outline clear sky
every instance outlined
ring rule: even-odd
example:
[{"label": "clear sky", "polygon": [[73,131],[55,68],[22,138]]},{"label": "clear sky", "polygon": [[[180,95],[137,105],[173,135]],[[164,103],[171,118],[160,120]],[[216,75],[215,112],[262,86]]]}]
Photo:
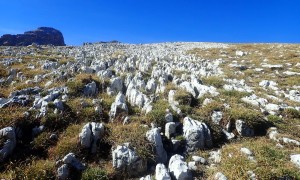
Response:
[{"label": "clear sky", "polygon": [[115,40],[130,43],[142,43],[184,41],[219,42],[275,42],[300,43],[300,0],[0,0],[0,35],[8,33],[13,34],[35,29],[40,26],[53,27],[61,31],[64,35],[66,44],[71,45],[80,45],[84,42],[91,42]]}]

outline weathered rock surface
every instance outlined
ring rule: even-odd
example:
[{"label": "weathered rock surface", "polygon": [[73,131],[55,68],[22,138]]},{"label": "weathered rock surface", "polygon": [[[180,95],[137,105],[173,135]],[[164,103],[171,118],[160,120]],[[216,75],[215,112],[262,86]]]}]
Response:
[{"label": "weathered rock surface", "polygon": [[4,161],[8,156],[12,154],[14,149],[15,149],[16,145],[16,140],[15,129],[11,127],[7,127],[0,130],[0,138],[5,138],[6,140],[3,145],[1,143],[0,145],[1,149],[0,150],[0,162]]},{"label": "weathered rock surface", "polygon": [[188,168],[187,163],[185,162],[183,157],[177,154],[175,154],[170,158],[169,165],[169,170],[171,177],[172,177],[177,180],[183,179],[184,180],[190,180],[192,179],[192,175],[189,169]]},{"label": "weathered rock surface", "polygon": [[212,145],[213,145],[211,136],[210,131],[207,125],[206,124],[192,119],[188,117],[185,117],[183,121],[183,130],[184,134],[183,134],[187,142],[187,151],[193,151],[199,149],[203,149],[212,147]]},{"label": "weathered rock surface", "polygon": [[80,134],[79,135],[81,147],[82,146],[86,148],[91,148],[91,153],[95,153],[97,149],[97,144],[99,144],[98,140],[99,141],[104,132],[104,127],[102,123],[98,123],[92,122],[91,123],[87,123],[83,128]]},{"label": "weathered rock surface", "polygon": [[164,164],[157,164],[155,170],[155,179],[158,180],[171,180],[171,178],[169,174],[168,170],[165,166]]},{"label": "weathered rock surface", "polygon": [[132,147],[130,147],[129,143],[125,143],[125,144],[117,146],[112,152],[113,166],[113,168],[119,171],[124,171],[130,175],[130,176],[134,176],[139,175],[145,172],[147,168],[147,164],[144,160],[140,158]]},{"label": "weathered rock surface", "polygon": [[156,156],[156,162],[161,163],[166,163],[167,161],[167,154],[163,146],[162,139],[160,134],[160,130],[157,128],[156,128],[149,130],[146,134],[147,140],[154,144],[155,148]]}]

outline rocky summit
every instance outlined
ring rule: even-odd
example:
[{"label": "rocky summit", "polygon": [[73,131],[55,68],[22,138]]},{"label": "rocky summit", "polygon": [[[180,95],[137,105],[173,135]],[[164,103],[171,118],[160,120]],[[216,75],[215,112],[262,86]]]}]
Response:
[{"label": "rocky summit", "polygon": [[37,29],[32,31],[28,31],[23,34],[12,35],[8,34],[3,35],[0,39],[0,46],[27,46],[32,44],[43,45],[44,45],[65,46],[64,39],[64,38],[61,32],[53,28],[49,27],[41,27]]},{"label": "rocky summit", "polygon": [[[0,179],[105,179],[178,180],[201,179],[221,180],[232,179],[300,179],[300,44],[238,44],[187,42],[147,44],[127,44],[116,42],[87,43],[82,46],[0,46]],[[33,43],[42,44],[65,45],[60,32],[48,28],[41,28],[21,35],[2,37],[1,42],[6,45],[27,45]]]}]

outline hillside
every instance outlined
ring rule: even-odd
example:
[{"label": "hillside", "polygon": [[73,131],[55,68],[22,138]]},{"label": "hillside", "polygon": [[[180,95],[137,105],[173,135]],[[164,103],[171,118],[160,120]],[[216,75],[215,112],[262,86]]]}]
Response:
[{"label": "hillside", "polygon": [[105,43],[89,44],[82,46],[26,46],[20,47],[0,46],[0,178],[7,179],[57,179],[178,179],[300,179],[300,44],[238,44],[178,42],[174,43],[142,44]]}]

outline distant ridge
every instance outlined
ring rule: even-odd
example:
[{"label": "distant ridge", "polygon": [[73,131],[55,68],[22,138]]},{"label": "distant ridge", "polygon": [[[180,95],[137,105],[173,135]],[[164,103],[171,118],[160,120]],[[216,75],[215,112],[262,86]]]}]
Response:
[{"label": "distant ridge", "polygon": [[3,35],[0,39],[0,46],[27,46],[33,44],[44,45],[65,46],[64,38],[62,34],[59,30],[49,27],[40,27],[37,29],[32,31],[28,31],[23,34],[19,34],[15,35],[7,34]]}]

